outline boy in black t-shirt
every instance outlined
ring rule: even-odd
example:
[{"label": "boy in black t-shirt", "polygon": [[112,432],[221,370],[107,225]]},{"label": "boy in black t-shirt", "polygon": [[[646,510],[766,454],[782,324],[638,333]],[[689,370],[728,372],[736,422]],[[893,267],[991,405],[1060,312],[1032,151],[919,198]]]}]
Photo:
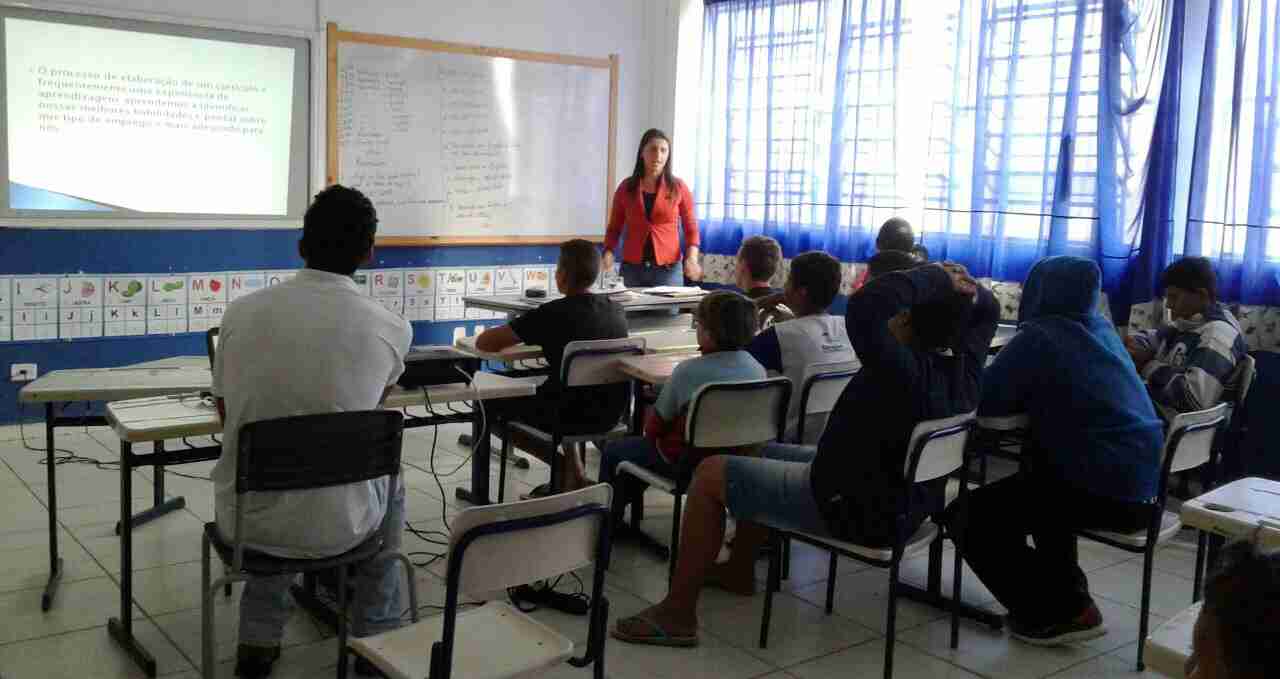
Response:
[{"label": "boy in black t-shirt", "polygon": [[[533,398],[498,401],[489,404],[489,414],[499,419],[523,422],[549,432],[563,415],[561,429],[567,435],[606,430],[621,420],[627,401],[627,384],[573,388],[566,403],[562,398],[561,372],[564,349],[572,341],[618,339],[629,336],[623,308],[607,296],[588,293],[601,271],[601,256],[595,245],[586,240],[576,239],[562,243],[555,277],[558,290],[564,297],[547,302],[505,325],[485,331],[476,340],[477,349],[487,352],[497,352],[519,343],[541,346],[551,372]],[[560,465],[562,476],[556,485],[563,490],[570,491],[590,484],[576,455],[566,447],[565,456],[570,464]],[[520,441],[519,446],[550,464],[552,452],[531,441]]]}]

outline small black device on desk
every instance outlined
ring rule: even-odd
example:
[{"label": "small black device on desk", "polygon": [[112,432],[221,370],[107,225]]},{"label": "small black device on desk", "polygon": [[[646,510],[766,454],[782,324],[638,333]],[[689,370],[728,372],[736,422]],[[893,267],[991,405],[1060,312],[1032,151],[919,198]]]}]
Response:
[{"label": "small black device on desk", "polygon": [[470,382],[471,378],[480,367],[480,359],[452,347],[439,345],[440,346],[416,346],[411,348],[405,359],[405,370],[397,382],[400,386],[411,389],[437,385]]}]

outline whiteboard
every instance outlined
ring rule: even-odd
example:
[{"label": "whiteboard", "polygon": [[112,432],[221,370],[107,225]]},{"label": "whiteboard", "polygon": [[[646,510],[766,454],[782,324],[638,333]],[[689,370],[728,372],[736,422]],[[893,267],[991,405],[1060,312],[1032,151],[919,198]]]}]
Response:
[{"label": "whiteboard", "polygon": [[603,234],[609,193],[610,159],[611,72],[609,68],[343,41],[337,44],[336,181],[368,194],[378,212],[378,239],[458,238],[503,240]]}]

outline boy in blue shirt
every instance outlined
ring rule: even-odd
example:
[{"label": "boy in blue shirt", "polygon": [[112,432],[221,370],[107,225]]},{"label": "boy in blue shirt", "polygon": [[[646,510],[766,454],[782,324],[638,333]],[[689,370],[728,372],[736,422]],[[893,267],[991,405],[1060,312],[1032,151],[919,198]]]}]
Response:
[{"label": "boy in blue shirt", "polygon": [[744,348],[756,333],[755,306],[745,296],[729,291],[718,291],[705,296],[695,311],[700,357],[680,363],[660,393],[654,407],[646,418],[644,436],[631,438],[606,446],[601,462],[599,481],[615,485],[613,508],[616,523],[620,523],[622,513],[629,500],[623,495],[643,491],[642,487],[622,486],[615,482],[617,467],[626,460],[666,476],[675,476],[677,460],[692,452],[684,442],[685,420],[692,397],[704,385],[714,382],[765,379],[766,371]]}]

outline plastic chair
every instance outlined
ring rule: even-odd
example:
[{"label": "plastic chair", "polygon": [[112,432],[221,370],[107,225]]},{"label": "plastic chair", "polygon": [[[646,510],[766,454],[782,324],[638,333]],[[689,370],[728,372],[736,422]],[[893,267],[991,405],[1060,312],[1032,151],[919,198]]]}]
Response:
[{"label": "plastic chair", "polygon": [[[556,483],[561,445],[566,444],[577,447],[593,442],[624,438],[629,432],[628,425],[620,421],[607,430],[569,435],[564,433],[561,428],[566,416],[573,416],[567,410],[569,389],[595,386],[618,385],[629,382],[630,378],[617,369],[617,360],[626,356],[644,355],[647,341],[642,337],[629,337],[619,339],[584,341],[575,341],[566,345],[562,361],[561,398],[559,413],[551,432],[518,421],[506,423],[502,441],[498,496],[498,503],[504,502],[506,465],[511,448],[511,431],[515,430],[551,446],[551,481],[553,493],[556,489]],[[626,389],[629,399],[631,390]]]},{"label": "plastic chair", "polygon": [[[604,568],[594,568],[587,648],[583,656],[573,659],[574,642],[492,595],[518,585],[550,578],[605,561],[610,550],[609,517],[612,489],[603,483],[577,491],[523,502],[465,509],[454,519],[447,570],[445,611],[442,615],[375,636],[350,640],[349,647],[392,679],[447,679],[454,674],[472,679],[494,679],[529,676],[566,661],[578,668],[594,663],[594,677],[603,679],[608,602],[604,595]],[[489,603],[460,613],[462,594]]]},{"label": "plastic chair", "polygon": [[[399,412],[378,410],[290,417],[250,423],[241,428],[238,442],[236,480],[237,507],[245,507],[252,503],[252,493],[290,491],[329,487],[388,477],[389,489],[395,489],[400,469],[404,417]],[[216,523],[206,523],[202,543],[202,666],[205,679],[214,677],[215,629],[212,597],[225,585],[259,576],[337,571],[339,676],[346,670],[347,606],[347,578],[352,567],[375,560],[394,558],[402,562],[409,587],[412,617],[417,620],[417,599],[412,564],[404,555],[383,550],[391,512],[387,512],[374,535],[346,553],[321,559],[294,559],[279,557],[247,549],[244,544],[244,512],[237,512],[230,542],[224,539]],[[226,575],[211,583],[211,548],[229,570]],[[307,517],[314,521],[324,517]]]},{"label": "plastic chair", "polygon": [[[896,612],[900,561],[927,550],[934,541],[942,538],[942,529],[931,520],[927,520],[911,535],[906,534],[906,524],[911,513],[909,493],[904,510],[896,519],[896,541],[891,547],[874,547],[817,535],[787,531],[774,531],[775,548],[770,555],[769,576],[761,625],[759,645],[762,649],[767,647],[774,592],[780,588],[780,538],[794,539],[829,551],[831,555],[825,610],[829,615],[833,610],[838,555],[842,555],[870,565],[889,569],[890,580],[886,632],[884,678],[892,677],[896,630]],[[924,483],[962,472],[967,461],[967,440],[977,421],[973,412],[947,418],[922,422],[915,427],[910,439],[903,474],[908,485]],[[957,557],[954,561],[951,643],[953,649],[958,646],[962,561]],[[963,535],[967,518],[963,509],[956,521],[952,538],[959,550],[963,544]],[[968,484],[962,481],[959,485],[959,498],[964,508]]]},{"label": "plastic chair", "polygon": [[[1224,403],[1209,409],[1177,415],[1171,423],[1161,455],[1161,469],[1156,495],[1148,501],[1153,511],[1151,520],[1146,528],[1132,533],[1086,530],[1077,531],[1078,535],[1131,553],[1142,554],[1144,558],[1139,626],[1139,639],[1147,638],[1155,547],[1175,537],[1182,527],[1179,514],[1164,511],[1171,474],[1199,468],[1211,461],[1215,436],[1226,415],[1228,405]],[[1136,667],[1139,672],[1144,670],[1144,647],[1139,644]]]},{"label": "plastic chair", "polygon": [[849,382],[859,369],[861,364],[857,361],[812,364],[806,372],[800,395],[800,399],[794,444],[816,444],[825,428],[826,421]]},{"label": "plastic chair", "polygon": [[[704,385],[696,392],[690,403],[686,426],[685,440],[688,446],[701,452],[753,446],[783,440],[792,386],[790,380],[783,376],[761,380],[716,382]],[[677,563],[683,497],[692,478],[696,465],[705,455],[691,454],[680,458],[676,478],[670,478],[630,462],[622,462],[617,469],[618,478],[626,474],[672,495],[675,500],[669,552],[669,577]],[[637,517],[638,512],[632,510],[632,529],[636,535],[642,535]],[[629,501],[643,503],[643,493],[638,493]],[[662,547],[655,541],[650,541],[655,548]]]}]

